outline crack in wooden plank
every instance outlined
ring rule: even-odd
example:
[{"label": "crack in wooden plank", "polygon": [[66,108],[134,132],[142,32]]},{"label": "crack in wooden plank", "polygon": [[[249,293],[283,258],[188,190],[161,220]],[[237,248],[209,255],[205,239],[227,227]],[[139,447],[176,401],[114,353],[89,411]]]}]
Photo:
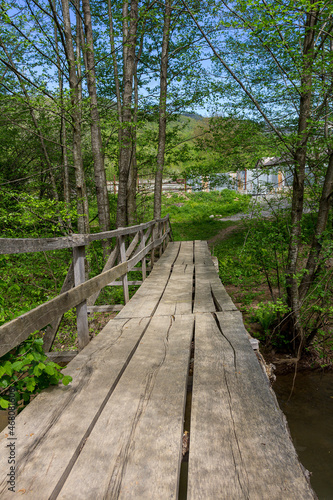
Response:
[{"label": "crack in wooden plank", "polygon": [[[82,439],[81,440],[76,450],[73,454],[71,459],[67,465],[65,469],[53,491],[48,500],[55,500],[58,496],[63,486],[75,464],[88,438],[96,424],[103,410],[115,389],[124,372],[137,349],[140,343],[150,324],[151,320],[150,318],[144,328],[142,333],[134,346],[118,374],[107,394],[95,415]],[[121,327],[124,329],[124,327],[129,320]]]},{"label": "crack in wooden plank", "polygon": [[113,470],[105,493],[102,498],[108,499],[110,498],[115,499],[119,499],[122,481],[124,477],[129,458],[129,453],[135,437],[136,430],[147,407],[151,397],[152,392],[155,386],[157,376],[166,359],[169,341],[169,334],[175,319],[171,316],[170,318],[170,322],[164,341],[164,353],[162,359],[155,368],[146,375],[146,381],[144,390],[140,398],[137,409],[132,421],[131,430],[125,445],[121,449],[116,460],[116,465]]}]

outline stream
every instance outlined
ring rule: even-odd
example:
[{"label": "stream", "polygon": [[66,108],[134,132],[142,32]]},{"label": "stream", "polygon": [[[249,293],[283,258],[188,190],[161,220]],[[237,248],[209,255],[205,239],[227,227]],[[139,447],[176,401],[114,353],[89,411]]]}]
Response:
[{"label": "stream", "polygon": [[273,387],[282,410],[287,418],[292,438],[300,460],[304,467],[311,472],[311,484],[320,500],[333,500],[333,373],[312,372],[308,373],[298,373],[296,379],[293,393],[289,400],[294,374],[278,375]]}]

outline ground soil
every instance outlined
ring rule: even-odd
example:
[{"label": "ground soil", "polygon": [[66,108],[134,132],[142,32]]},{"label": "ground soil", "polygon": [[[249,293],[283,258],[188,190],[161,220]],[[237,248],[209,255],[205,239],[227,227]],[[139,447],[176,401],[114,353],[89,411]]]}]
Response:
[{"label": "ground soil", "polygon": [[214,245],[215,245],[220,242],[224,239],[228,238],[231,234],[232,233],[241,229],[241,227],[239,224],[235,224],[227,227],[223,229],[213,237],[212,238],[208,240],[208,244],[211,249]]}]

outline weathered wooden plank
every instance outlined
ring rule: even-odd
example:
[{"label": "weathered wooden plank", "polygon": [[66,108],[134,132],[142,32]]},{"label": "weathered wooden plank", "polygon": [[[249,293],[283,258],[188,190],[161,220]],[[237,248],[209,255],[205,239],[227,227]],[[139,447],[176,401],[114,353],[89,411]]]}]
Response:
[{"label": "weathered wooden plank", "polygon": [[[120,259],[122,263],[126,262],[126,254],[125,241],[123,236],[118,236],[118,240]],[[124,298],[125,304],[129,301],[129,297],[128,280],[127,273],[122,276],[121,276],[123,288]]]},{"label": "weathered wooden plank", "polygon": [[[149,221],[151,222],[125,228],[119,228],[115,230],[105,232],[86,235],[84,234],[73,234],[66,237],[48,238],[0,238],[0,254],[10,254],[34,252],[54,250],[86,245],[90,242],[103,239],[108,239],[119,236],[129,235],[148,228],[156,224],[156,221]],[[159,219],[159,221],[169,221],[169,217],[167,214],[163,219]]]},{"label": "weathered wooden plank", "polygon": [[[44,500],[50,498],[70,462],[78,455],[86,439],[130,360],[141,339],[147,325],[147,319],[132,320],[113,320],[74,359],[63,372],[73,377],[73,381],[68,387],[60,386],[48,389],[34,399],[16,419],[17,454],[16,459],[17,469],[16,491],[24,490],[25,495],[36,500]],[[2,499],[12,499],[12,492],[7,490],[8,461],[0,460],[0,495]],[[6,428],[0,435],[0,447],[2,450],[7,443]],[[75,494],[73,498],[80,498]]]},{"label": "weathered wooden plank", "polygon": [[105,286],[110,282],[118,278],[126,272],[128,263],[126,262],[115,267],[62,294],[5,324],[0,327],[0,336],[1,340],[0,347],[0,357],[23,341],[33,332],[40,329],[54,321],[57,317],[81,302],[101,288]]},{"label": "weathered wooden plank", "polygon": [[240,312],[227,312],[215,314],[196,314],[194,367],[188,485],[188,500],[222,499],[231,500],[247,499],[252,500],[268,499],[273,500],[305,500],[315,498],[300,465],[294,448],[285,426],[283,415],[277,406],[276,401],[247,338]]},{"label": "weathered wooden plank", "polygon": [[[89,332],[87,310],[87,304],[85,299],[81,303],[77,304],[76,308],[77,324],[77,331],[78,347],[79,351],[83,349],[89,342]],[[74,277],[75,286],[79,286],[81,284],[85,282],[85,246],[73,248],[73,255]]]},{"label": "weathered wooden plank", "polygon": [[[133,226],[123,228],[119,228],[115,230],[104,232],[99,233],[89,234],[89,242],[104,239],[109,239],[113,237],[124,236],[135,233],[141,230],[144,230],[156,224],[155,220]],[[168,215],[159,220],[170,220]]]},{"label": "weathered wooden plank", "polygon": [[[142,281],[144,281],[146,279],[147,275],[147,271],[146,258],[144,257],[141,262]],[[143,231],[140,231],[139,235],[140,237],[141,244],[140,249],[143,249],[145,245],[145,241],[144,238],[145,236]]]},{"label": "weathered wooden plank", "polygon": [[187,381],[187,375],[193,326],[193,317],[161,318],[154,317],[129,365],[102,413],[58,496],[58,500],[65,500],[75,498],[104,498],[124,500],[177,499],[179,473],[180,469],[182,434]]},{"label": "weathered wooden plank", "polygon": [[170,278],[170,271],[177,257],[179,249],[179,243],[174,244],[169,244],[164,254],[155,265],[148,278],[143,283],[139,289],[135,294],[130,301],[119,314],[118,317],[122,318],[139,317],[145,317],[150,316],[155,312],[157,308]]},{"label": "weathered wooden plank", "polygon": [[[117,244],[116,246],[111,253],[106,262],[103,268],[102,273],[110,269],[114,266],[115,263],[119,253],[119,248]],[[100,290],[94,294],[87,299],[87,305],[92,307],[95,303],[100,293]]]},{"label": "weathered wooden plank", "polygon": [[[60,314],[51,325],[46,328],[45,333],[43,337],[43,347],[44,351],[49,351],[51,348],[64,314]],[[73,288],[74,284],[74,270],[73,261],[72,261],[65,279],[61,289],[60,294],[65,292]]]},{"label": "weathered wooden plank", "polygon": [[83,301],[111,282],[128,272],[149,252],[154,245],[158,246],[167,235],[164,235],[161,239],[151,243],[129,260],[93,278],[45,303],[5,324],[0,327],[0,336],[1,340],[0,347],[0,357],[23,341],[33,332],[40,329],[49,324],[50,324],[62,314]]},{"label": "weathered wooden plank", "polygon": [[45,353],[49,360],[50,360],[56,363],[64,363],[68,364],[71,361],[77,356],[78,352],[79,351],[56,351],[52,352],[47,352]]},{"label": "weathered wooden plank", "polygon": [[221,282],[214,265],[210,266],[197,264],[195,267],[195,292],[193,313],[203,312],[226,311],[232,311],[237,309]]},{"label": "weathered wooden plank", "polygon": [[167,267],[170,268],[170,266],[174,263],[177,256],[180,250],[180,246],[181,242],[169,242],[169,243],[164,253],[160,259],[155,263],[155,268]]},{"label": "weathered wooden plank", "polygon": [[198,265],[207,266],[212,266],[213,264],[211,255],[209,250],[207,241],[203,241],[197,240],[195,241],[194,242],[194,261],[195,265],[200,264]]},{"label": "weathered wooden plank", "polygon": [[170,276],[170,273],[167,269],[163,272],[159,272],[159,279],[155,279],[156,274],[153,274],[154,270],[150,274],[143,283],[131,299],[129,303],[124,307],[117,317],[121,318],[142,317],[148,317],[152,315],[158,306]]},{"label": "weathered wooden plank", "polygon": [[136,246],[137,246],[139,239],[139,234],[141,233],[137,232],[132,241],[129,245],[126,251],[126,260],[128,260],[131,255],[134,251]]},{"label": "weathered wooden plank", "polygon": [[101,312],[108,312],[121,311],[124,307],[124,305],[120,304],[117,304],[113,305],[108,305],[92,306],[88,306],[87,309],[88,313]]},{"label": "weathered wooden plank", "polygon": [[[128,280],[127,283],[128,285],[132,285],[139,286],[143,283],[142,282],[141,280],[136,280],[132,281]],[[108,284],[107,286],[123,286],[123,282],[121,281],[115,281],[113,282]]]},{"label": "weathered wooden plank", "polygon": [[172,271],[170,278],[154,315],[184,315],[192,313],[192,298],[193,278],[194,266],[193,265],[174,265]]},{"label": "weathered wooden plank", "polygon": [[177,258],[175,262],[176,265],[189,265],[194,264],[194,246],[193,241],[184,241],[180,242],[180,250]]},{"label": "weathered wooden plank", "polygon": [[73,234],[67,237],[51,238],[0,238],[0,254],[11,254],[24,253],[54,250],[68,248],[72,248],[88,244],[88,236],[83,234]]}]

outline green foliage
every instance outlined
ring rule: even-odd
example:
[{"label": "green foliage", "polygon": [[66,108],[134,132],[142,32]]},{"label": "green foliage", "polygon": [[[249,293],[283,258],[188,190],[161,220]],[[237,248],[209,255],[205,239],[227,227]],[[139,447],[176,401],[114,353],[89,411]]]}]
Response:
[{"label": "green foliage", "polygon": [[163,201],[162,216],[169,213],[172,223],[195,223],[201,221],[207,221],[229,216],[241,212],[246,211],[249,205],[250,200],[250,196],[244,195],[226,189],[221,191],[203,192],[190,193],[170,194],[163,195]]},{"label": "green foliage", "polygon": [[[264,341],[270,340],[271,345],[277,347],[281,347],[288,343],[290,340],[280,333],[279,326],[279,322],[284,315],[288,314],[291,311],[282,299],[278,299],[274,303],[273,301],[263,302],[259,302],[256,308],[248,308],[248,312],[250,312],[252,321],[260,323],[262,327],[264,334],[262,338]],[[269,337],[268,334],[272,334]]]},{"label": "green foliage", "polygon": [[0,360],[0,407],[6,409],[9,405],[9,390],[13,387],[15,391],[15,402],[21,406],[29,403],[31,396],[52,385],[56,385],[61,381],[64,385],[68,385],[73,379],[69,376],[61,373],[61,367],[55,363],[48,360],[43,351],[43,339],[35,337],[37,335],[31,335],[27,340],[5,355]]},{"label": "green foliage", "polygon": [[41,237],[41,235],[48,237],[63,236],[71,232],[71,225],[75,222],[77,215],[76,209],[72,207],[67,207],[64,202],[60,202],[50,199],[40,199],[35,196],[28,193],[22,194],[18,194],[8,191],[0,190],[1,197],[0,206],[0,224],[4,231],[6,237]]}]

